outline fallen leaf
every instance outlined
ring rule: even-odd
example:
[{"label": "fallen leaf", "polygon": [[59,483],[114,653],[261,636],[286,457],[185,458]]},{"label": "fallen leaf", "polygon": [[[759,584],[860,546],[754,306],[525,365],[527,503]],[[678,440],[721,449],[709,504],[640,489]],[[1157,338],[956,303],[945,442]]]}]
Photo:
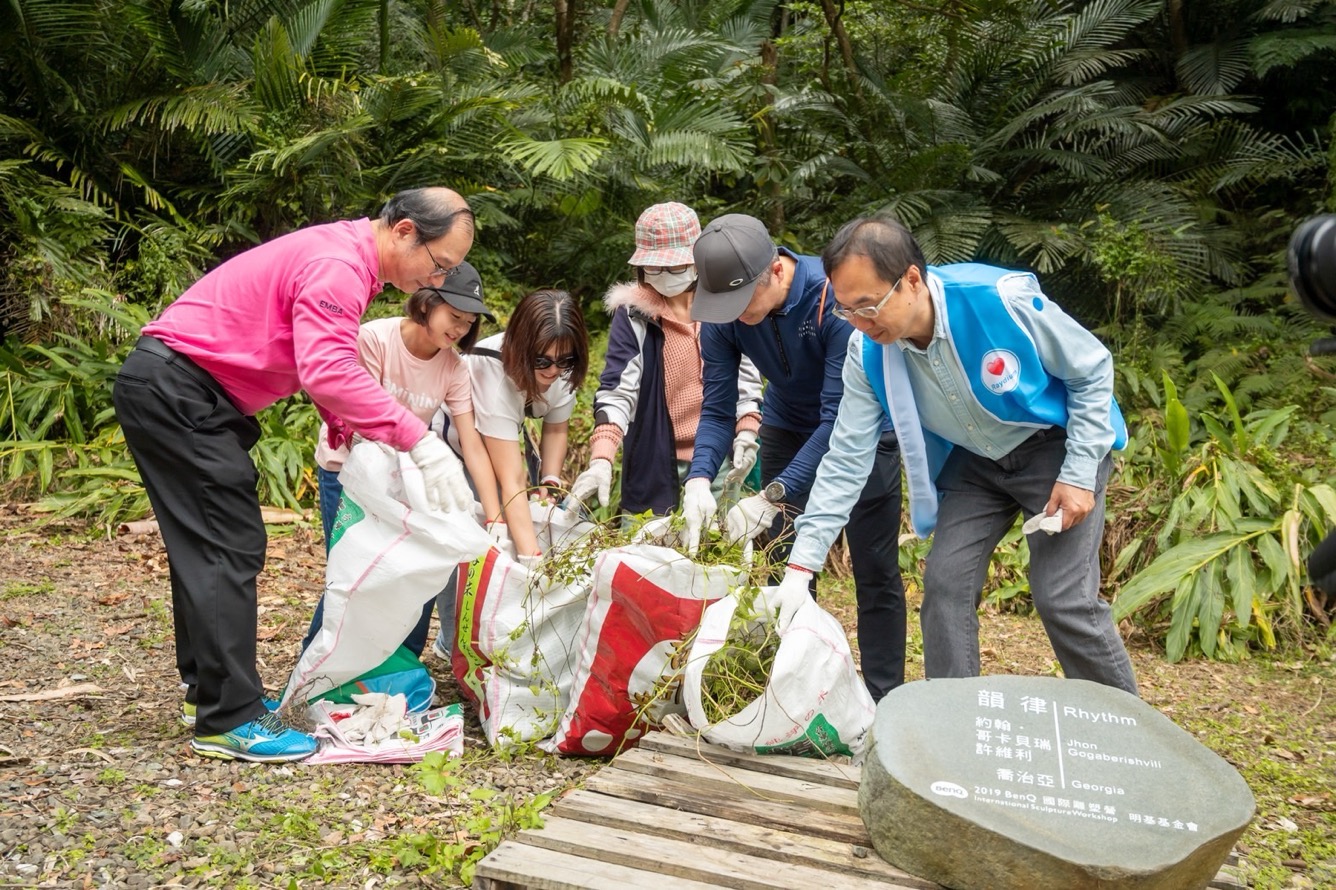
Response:
[{"label": "fallen leaf", "polygon": [[1330,803],[1328,794],[1302,794],[1288,798],[1289,802],[1302,807],[1310,809],[1325,809]]},{"label": "fallen leaf", "polygon": [[122,635],[136,628],[137,625],[134,621],[119,625],[108,625],[105,629],[105,633],[109,636],[117,636]]},{"label": "fallen leaf", "polygon": [[99,605],[108,606],[118,605],[130,596],[130,592],[122,592],[120,593],[113,593],[99,598],[97,601]]}]

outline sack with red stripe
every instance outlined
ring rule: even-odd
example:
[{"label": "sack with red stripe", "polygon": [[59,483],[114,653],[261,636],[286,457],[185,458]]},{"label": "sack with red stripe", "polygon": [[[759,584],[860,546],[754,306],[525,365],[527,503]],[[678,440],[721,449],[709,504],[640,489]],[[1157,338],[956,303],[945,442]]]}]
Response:
[{"label": "sack with red stripe", "polygon": [[[566,708],[576,661],[574,643],[582,620],[592,579],[587,571],[574,578],[554,579],[543,574],[543,562],[532,572],[515,559],[509,544],[495,545],[481,557],[460,567],[456,600],[456,636],[451,665],[462,692],[475,703],[487,740],[494,746],[542,739],[553,734]],[[540,547],[549,559],[567,548],[578,551],[592,526],[573,512],[534,503],[530,505]]]},{"label": "sack with red stripe", "polygon": [[633,745],[644,732],[659,726],[667,713],[686,713],[678,687],[689,643],[684,642],[698,627],[705,607],[726,595],[740,574],[737,569],[720,565],[705,567],[669,547],[636,544],[604,551],[595,564],[593,586],[578,639],[578,661],[568,707],[554,738],[542,747],[568,754],[611,755]]}]

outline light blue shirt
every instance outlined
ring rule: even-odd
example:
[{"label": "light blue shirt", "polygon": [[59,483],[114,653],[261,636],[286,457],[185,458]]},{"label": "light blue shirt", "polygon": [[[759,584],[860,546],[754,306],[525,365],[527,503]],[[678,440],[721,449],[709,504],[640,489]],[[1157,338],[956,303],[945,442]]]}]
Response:
[{"label": "light blue shirt", "polygon": [[[1109,416],[1113,387],[1113,356],[1098,339],[1044,296],[1031,275],[1014,275],[999,279],[998,290],[1013,317],[1031,336],[1047,373],[1064,381],[1068,395],[1067,454],[1057,480],[1093,491],[1098,467],[1113,445],[1116,435]],[[844,394],[830,439],[830,446],[818,470],[806,510],[796,521],[797,540],[791,553],[792,563],[819,570],[832,543],[845,524],[871,470],[885,412],[867,378],[862,359],[864,334],[856,332],[850,339],[843,370]],[[985,412],[972,395],[961,363],[945,333],[945,311],[941,280],[931,273],[926,277],[934,308],[934,334],[925,350],[901,339],[894,343],[904,354],[922,426],[949,441],[987,458],[1000,459],[1033,434],[1036,428],[1005,423]],[[1043,311],[1035,309],[1035,299],[1042,301]]]}]

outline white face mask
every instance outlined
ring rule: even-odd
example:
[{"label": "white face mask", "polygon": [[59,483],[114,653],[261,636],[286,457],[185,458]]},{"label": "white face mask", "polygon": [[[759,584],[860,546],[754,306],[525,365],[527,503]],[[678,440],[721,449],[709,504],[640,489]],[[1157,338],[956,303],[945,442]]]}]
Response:
[{"label": "white face mask", "polygon": [[655,274],[645,272],[645,281],[659,293],[665,297],[674,297],[684,292],[698,277],[694,265],[679,273],[673,273],[665,271]]}]

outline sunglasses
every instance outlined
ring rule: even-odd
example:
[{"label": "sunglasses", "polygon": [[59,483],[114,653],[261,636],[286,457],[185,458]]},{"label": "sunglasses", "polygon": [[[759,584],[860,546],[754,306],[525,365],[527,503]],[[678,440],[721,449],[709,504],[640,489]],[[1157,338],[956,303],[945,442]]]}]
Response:
[{"label": "sunglasses", "polygon": [[647,275],[657,275],[666,272],[672,274],[679,274],[686,271],[690,266],[690,264],[680,264],[682,265],[664,266],[643,266],[644,273]]},{"label": "sunglasses", "polygon": [[861,307],[856,309],[850,309],[839,305],[831,311],[839,319],[848,320],[854,317],[865,318],[872,318],[876,317],[900,285],[902,279],[897,279],[895,283],[882,299],[874,305]]},{"label": "sunglasses", "polygon": [[560,370],[565,371],[569,371],[575,368],[578,361],[578,356],[574,353],[563,355],[555,359],[545,355],[539,355],[534,357],[533,362],[533,367],[537,370],[546,370],[550,368],[554,365]]}]

